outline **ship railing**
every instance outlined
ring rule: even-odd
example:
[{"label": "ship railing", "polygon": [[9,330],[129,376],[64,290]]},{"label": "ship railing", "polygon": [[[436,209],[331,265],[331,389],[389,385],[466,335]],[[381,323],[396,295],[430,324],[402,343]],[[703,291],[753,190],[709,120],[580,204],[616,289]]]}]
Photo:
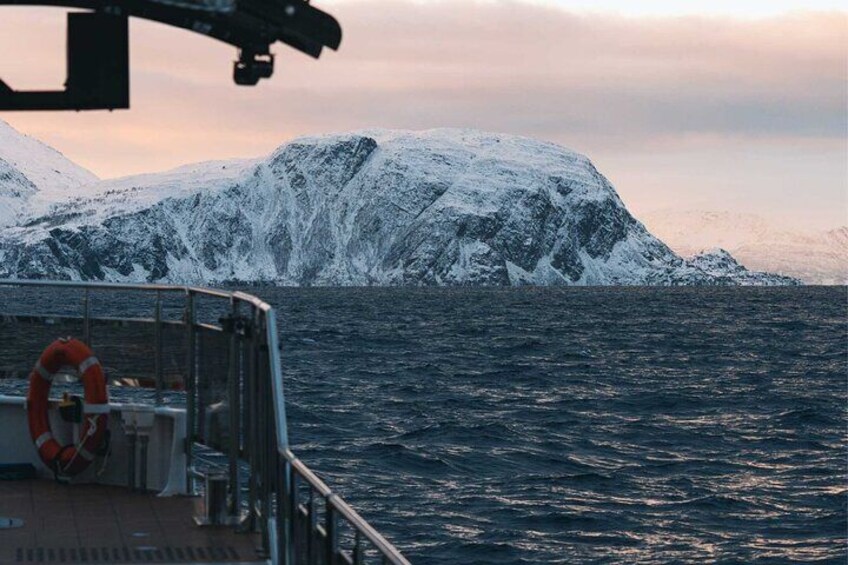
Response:
[{"label": "ship railing", "polygon": [[[272,563],[321,565],[409,564],[402,554],[292,453],[289,443],[281,356],[276,313],[270,305],[249,293],[185,286],[0,279],[0,343],[15,344],[0,349],[0,376],[25,376],[40,351],[56,337],[73,334],[92,346],[107,369],[107,375],[126,387],[152,391],[151,402],[160,405],[184,402],[186,413],[186,481],[189,492],[196,492],[208,461],[203,461],[201,451],[211,451],[221,456],[217,463],[227,475],[229,516],[240,530],[261,533],[263,550]],[[112,294],[109,300],[97,300],[103,294]]]}]

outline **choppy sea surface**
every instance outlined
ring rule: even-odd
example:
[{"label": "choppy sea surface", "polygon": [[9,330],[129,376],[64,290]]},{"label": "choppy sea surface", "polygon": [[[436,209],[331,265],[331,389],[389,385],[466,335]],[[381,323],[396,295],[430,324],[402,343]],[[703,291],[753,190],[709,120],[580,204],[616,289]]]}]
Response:
[{"label": "choppy sea surface", "polygon": [[[290,437],[295,452],[416,564],[643,563],[846,563],[848,549],[848,288],[799,288],[323,289],[247,288],[278,308]],[[21,308],[32,301],[13,294],[7,307]]]},{"label": "choppy sea surface", "polygon": [[255,292],[280,309],[291,439],[296,452],[417,563],[653,563],[692,562],[785,563],[846,561],[847,498],[848,296],[845,288],[523,289],[498,290],[438,289],[260,289]]}]

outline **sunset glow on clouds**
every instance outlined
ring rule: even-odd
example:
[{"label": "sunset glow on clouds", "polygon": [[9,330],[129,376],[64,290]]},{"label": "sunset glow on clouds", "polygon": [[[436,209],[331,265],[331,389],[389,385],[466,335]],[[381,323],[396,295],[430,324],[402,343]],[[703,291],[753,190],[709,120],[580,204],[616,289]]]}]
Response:
[{"label": "sunset glow on clouds", "polygon": [[[230,81],[231,48],[199,36],[138,20],[132,23],[133,110],[112,113],[44,114],[6,113],[0,116],[21,130],[43,139],[102,176],[157,170],[192,161],[235,156],[257,156],[298,135],[372,127],[425,128],[451,126],[508,132],[556,141],[589,155],[610,178],[634,213],[665,207],[734,209],[762,213],[800,224],[828,227],[846,222],[848,18],[844,12],[797,12],[804,6],[824,10],[838,7],[829,1],[749,3],[743,12],[731,2],[694,3],[646,2],[636,11],[624,2],[575,2],[543,0],[534,3],[453,1],[336,0],[319,3],[340,19],[346,34],[341,50],[316,61],[279,46],[276,77],[254,89],[237,88]],[[3,9],[0,53],[26,53],[21,57],[0,57],[0,75],[15,87],[59,87],[64,77],[64,23],[62,11],[46,9]]]},{"label": "sunset glow on clouds", "polygon": [[[529,3],[556,7],[573,12],[606,13],[637,17],[663,17],[687,15],[708,16],[727,16],[748,18],[769,17],[797,11],[834,11],[845,10],[844,0],[719,0],[703,1],[655,0],[525,0]],[[322,0],[321,5],[331,6],[348,2],[358,2],[363,0]],[[448,0],[416,0],[421,4],[443,2]],[[476,0],[479,2],[502,3],[510,0]]]}]

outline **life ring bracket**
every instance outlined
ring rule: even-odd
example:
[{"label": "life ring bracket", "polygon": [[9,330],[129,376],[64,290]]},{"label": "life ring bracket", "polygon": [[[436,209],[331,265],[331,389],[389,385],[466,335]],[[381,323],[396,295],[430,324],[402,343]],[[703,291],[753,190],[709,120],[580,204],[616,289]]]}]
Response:
[{"label": "life ring bracket", "polygon": [[[73,338],[63,338],[55,341],[44,350],[30,373],[27,401],[27,415],[30,435],[42,461],[53,471],[57,478],[70,478],[84,471],[94,459],[107,435],[109,409],[107,383],[101,364],[90,348],[85,343]],[[52,433],[49,417],[50,400],[49,396],[53,378],[64,367],[75,368],[84,386],[84,397],[82,407],[82,417],[83,423],[78,440],[74,444],[61,445]]]}]

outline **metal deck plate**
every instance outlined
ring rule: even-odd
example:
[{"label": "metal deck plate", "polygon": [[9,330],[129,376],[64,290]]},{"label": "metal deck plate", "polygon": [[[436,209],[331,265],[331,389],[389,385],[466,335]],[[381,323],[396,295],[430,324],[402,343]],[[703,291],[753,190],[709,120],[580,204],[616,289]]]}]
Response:
[{"label": "metal deck plate", "polygon": [[124,488],[96,485],[62,485],[46,480],[25,480],[21,481],[0,481],[0,516],[14,516],[23,521],[22,527],[0,530],[0,563],[209,563],[264,562],[255,551],[260,542],[257,535],[237,533],[230,527],[197,527],[193,521],[193,497],[157,497],[153,494],[133,493]]}]

